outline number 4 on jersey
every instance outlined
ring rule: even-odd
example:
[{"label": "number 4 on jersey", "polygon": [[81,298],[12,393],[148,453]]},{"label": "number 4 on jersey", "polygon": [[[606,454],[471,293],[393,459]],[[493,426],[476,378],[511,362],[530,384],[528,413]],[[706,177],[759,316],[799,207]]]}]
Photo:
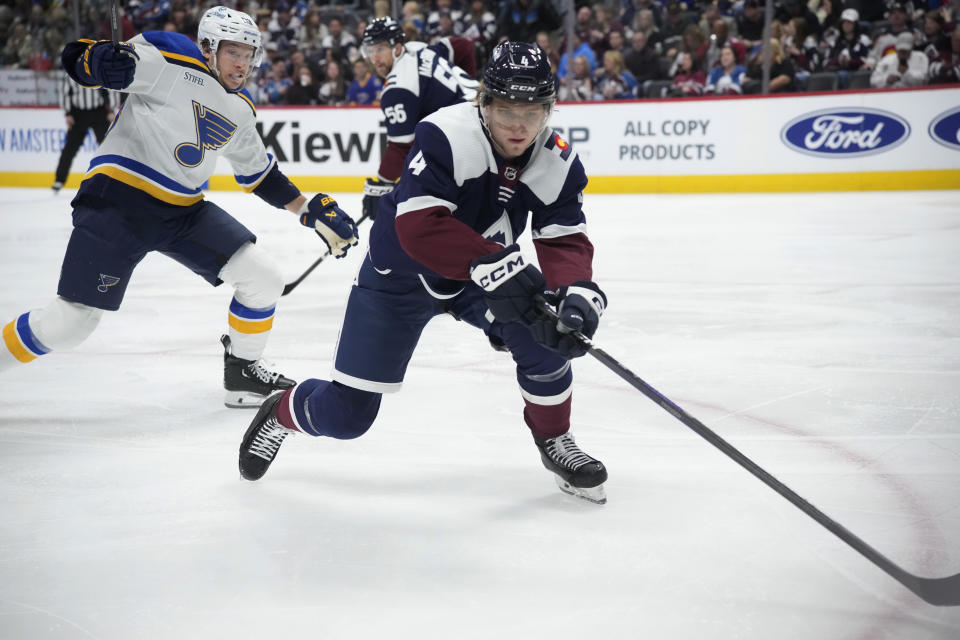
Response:
[{"label": "number 4 on jersey", "polygon": [[409,168],[411,172],[415,175],[419,175],[427,166],[422,151],[418,151],[418,153],[414,157],[409,163]]}]

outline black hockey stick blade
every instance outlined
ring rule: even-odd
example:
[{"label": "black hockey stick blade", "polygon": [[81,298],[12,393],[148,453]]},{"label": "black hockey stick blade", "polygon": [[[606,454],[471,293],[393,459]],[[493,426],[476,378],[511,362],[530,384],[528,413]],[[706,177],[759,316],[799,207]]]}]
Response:
[{"label": "black hockey stick blade", "polygon": [[926,602],[939,606],[960,606],[960,574],[941,578],[927,578],[919,577],[903,572],[902,577],[898,579],[901,583]]},{"label": "black hockey stick blade", "polygon": [[[285,284],[281,295],[286,296],[291,292],[322,262],[331,254],[329,252],[325,252],[296,279],[289,283]],[[369,218],[365,213],[356,223],[358,227],[365,220]]]},{"label": "black hockey stick blade", "polygon": [[[589,338],[578,332],[574,334],[587,348],[589,354],[703,438],[820,524],[920,598],[930,604],[940,606],[960,606],[960,574],[939,578],[926,578],[913,575],[894,563],[849,530],[828,516],[754,462],[748,457],[639,377],[603,350],[595,346]],[[538,304],[542,313],[553,319],[558,315],[541,299]]]}]

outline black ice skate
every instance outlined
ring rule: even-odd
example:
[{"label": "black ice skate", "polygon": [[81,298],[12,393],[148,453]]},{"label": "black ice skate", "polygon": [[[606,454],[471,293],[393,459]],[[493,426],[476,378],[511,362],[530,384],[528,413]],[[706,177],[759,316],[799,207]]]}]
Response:
[{"label": "black ice skate", "polygon": [[276,456],[283,441],[287,436],[296,432],[281,425],[277,418],[277,406],[283,393],[277,392],[266,399],[262,404],[247,430],[241,443],[239,451],[239,469],[243,478],[252,481],[260,479],[266,472]]},{"label": "black ice skate", "polygon": [[265,398],[275,391],[292,388],[297,382],[266,368],[262,360],[245,360],[232,355],[229,335],[222,335],[221,340],[224,347],[224,370],[225,406],[232,408],[255,408],[261,406]]},{"label": "black ice skate", "polygon": [[602,463],[583,452],[576,444],[572,434],[567,433],[557,437],[544,440],[533,438],[540,452],[542,461],[546,469],[554,473],[559,488],[566,493],[599,504],[605,504],[606,498],[603,484],[607,479],[607,471]]}]

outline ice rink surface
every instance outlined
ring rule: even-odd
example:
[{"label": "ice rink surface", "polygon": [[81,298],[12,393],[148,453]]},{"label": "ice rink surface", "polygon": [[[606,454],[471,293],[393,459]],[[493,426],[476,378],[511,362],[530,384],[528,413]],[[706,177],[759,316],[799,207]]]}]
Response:
[{"label": "ice rink surface", "polygon": [[[0,638],[12,640],[271,638],[420,639],[945,640],[960,638],[960,609],[928,606],[591,357],[575,362],[574,429],[581,446],[609,466],[608,503],[600,507],[563,495],[542,467],[526,427],[509,357],[492,351],[481,334],[444,316],[431,323],[412,362],[401,394],[385,397],[377,424],[359,441],[289,438],[268,475],[256,484],[239,479],[236,448],[253,413],[222,406],[220,338],[231,291],[213,288],[164,256],[150,255],[137,270],[120,313],[107,314],[95,334],[75,351],[51,354],[3,375],[0,398]],[[912,573],[935,578],[960,572],[960,200],[956,191],[923,193],[652,196],[587,196],[585,207],[596,252],[595,275],[611,301],[595,341],[598,345],[844,526]],[[0,324],[54,296],[70,225],[70,194],[28,189],[0,190]],[[361,257],[362,245],[345,260],[325,262],[281,303],[266,356],[292,378],[327,377],[346,294]],[[292,280],[317,257],[322,243],[291,216],[244,194],[214,193],[210,197],[249,225]],[[359,215],[360,194],[344,194],[343,207]]]}]

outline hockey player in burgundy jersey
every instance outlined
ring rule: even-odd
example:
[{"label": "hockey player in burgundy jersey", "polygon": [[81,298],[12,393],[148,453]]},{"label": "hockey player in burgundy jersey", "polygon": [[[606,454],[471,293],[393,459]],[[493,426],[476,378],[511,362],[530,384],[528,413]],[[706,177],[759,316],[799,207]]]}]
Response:
[{"label": "hockey player in burgundy jersey", "polygon": [[[268,398],[245,433],[240,449],[239,465],[243,477],[255,481],[266,472],[286,435],[296,432],[345,439],[360,437],[370,428],[378,412],[382,394],[399,391],[409,361],[425,325],[436,315],[447,313],[504,342],[515,362],[517,379],[525,406],[523,414],[544,464],[564,491],[602,504],[607,473],[602,463],[580,450],[570,433],[572,371],[570,360],[585,353],[583,344],[570,334],[576,330],[592,338],[606,304],[606,297],[592,279],[593,246],[587,237],[582,202],[587,179],[577,155],[547,124],[555,102],[555,85],[549,64],[535,45],[506,42],[495,50],[476,101],[440,109],[417,125],[414,144],[396,190],[384,198],[371,231],[369,251],[350,294],[330,380],[310,379]],[[541,271],[515,244],[531,215],[533,241]],[[555,304],[560,320],[548,321],[536,307],[541,296]]]},{"label": "hockey player in burgundy jersey", "polygon": [[204,198],[201,188],[213,173],[219,156],[230,162],[239,185],[272,205],[293,212],[303,225],[315,230],[338,258],[356,241],[356,226],[331,197],[321,193],[308,200],[282,173],[256,132],[256,110],[244,84],[263,56],[260,34],[251,16],[219,5],[206,11],[198,25],[198,45],[182,34],[148,30],[125,43],[85,40],[67,43],[61,58],[67,75],[83,86],[127,92],[128,97],[89,168],[72,204],[74,229],[66,249],[56,298],[44,307],[23,313],[5,326],[0,347],[0,370],[33,360],[47,353],[79,345],[96,328],[104,310],[119,310],[134,269],[148,252],[157,251],[175,260],[215,286],[225,281],[235,289],[228,313],[228,334],[223,336],[225,404],[231,407],[257,407],[273,390],[290,388],[295,382],[267,368],[261,360],[284,283],[282,273],[274,260],[255,244],[256,236],[225,211]]},{"label": "hockey player in burgundy jersey", "polygon": [[364,30],[361,47],[364,55],[371,63],[377,74],[386,80],[380,96],[380,106],[385,118],[387,134],[387,146],[375,178],[368,178],[364,186],[363,212],[370,220],[375,218],[380,197],[392,191],[402,172],[404,160],[413,143],[415,125],[426,116],[443,107],[473,99],[478,83],[474,80],[476,65],[473,44],[467,39],[455,37],[443,38],[431,46],[417,42],[405,43],[405,36],[399,24],[390,17],[374,19]]}]

